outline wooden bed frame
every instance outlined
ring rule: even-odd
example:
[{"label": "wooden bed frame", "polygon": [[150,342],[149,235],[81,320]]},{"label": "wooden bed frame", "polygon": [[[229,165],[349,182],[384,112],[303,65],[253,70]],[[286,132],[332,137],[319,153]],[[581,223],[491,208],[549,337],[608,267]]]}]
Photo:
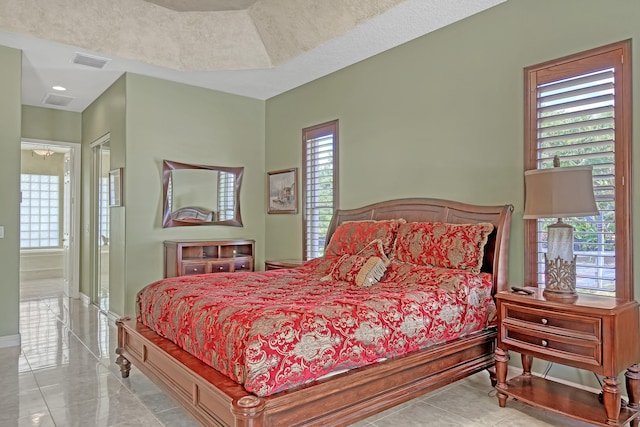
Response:
[{"label": "wooden bed frame", "polygon": [[[281,392],[265,397],[258,397],[249,393],[241,386],[163,338],[134,319],[122,318],[117,321],[118,335],[117,361],[123,377],[128,377],[132,363],[167,392],[197,420],[205,426],[266,427],[328,425],[337,426],[348,425],[433,390],[485,369],[489,369],[491,381],[495,386],[494,357],[496,330],[491,328],[469,336],[364,367],[355,369],[291,390]],[[439,221],[453,223],[491,222],[495,227],[486,246],[483,270],[493,274],[493,293],[507,289],[508,247],[512,206],[479,206],[437,199],[414,198],[381,202],[357,209],[336,211],[329,228],[327,242],[338,224],[345,221],[403,218],[410,222],[419,221]]]}]

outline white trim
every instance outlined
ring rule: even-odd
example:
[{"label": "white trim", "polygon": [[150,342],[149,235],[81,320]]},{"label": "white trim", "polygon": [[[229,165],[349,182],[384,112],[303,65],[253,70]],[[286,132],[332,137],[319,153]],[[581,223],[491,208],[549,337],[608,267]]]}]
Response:
[{"label": "white trim", "polygon": [[71,236],[72,242],[69,255],[71,259],[72,280],[69,285],[69,297],[78,299],[80,286],[80,262],[81,222],[81,183],[82,179],[81,172],[81,144],[74,144],[70,154],[71,156],[72,186],[72,201],[71,211],[72,220],[70,226]]},{"label": "white trim", "polygon": [[100,137],[90,144],[90,148],[92,148],[92,149],[96,146],[104,144],[106,142],[110,141],[110,132],[109,132],[104,135]]},{"label": "white trim", "polygon": [[69,149],[71,161],[72,184],[71,187],[71,211],[70,236],[71,240],[69,250],[69,256],[71,260],[71,279],[69,283],[68,295],[72,298],[78,298],[80,286],[80,252],[81,230],[80,217],[81,219],[81,205],[80,201],[81,197],[81,143],[58,141],[27,138],[21,138],[21,144],[35,144],[51,146],[65,147]]},{"label": "white trim", "polygon": [[21,344],[21,340],[20,333],[16,335],[0,336],[0,348],[5,348],[9,347],[20,346]]}]

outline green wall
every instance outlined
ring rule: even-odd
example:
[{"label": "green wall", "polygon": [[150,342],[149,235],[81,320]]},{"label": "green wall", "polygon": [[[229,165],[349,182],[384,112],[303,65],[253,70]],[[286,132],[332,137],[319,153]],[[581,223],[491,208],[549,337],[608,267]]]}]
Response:
[{"label": "green wall", "polygon": [[[516,283],[523,279],[523,67],[629,38],[640,40],[640,1],[618,0],[615,8],[608,3],[595,0],[511,0],[502,4],[369,59],[268,100],[266,112],[266,171],[301,166],[301,128],[339,118],[340,207],[349,208],[392,198],[425,196],[486,204],[515,204],[510,251],[510,277]],[[266,216],[266,258],[300,257],[302,252],[301,214]],[[634,111],[640,111],[638,88],[640,78],[635,78]],[[640,274],[640,251],[636,253],[636,274]],[[638,43],[634,43],[634,64],[637,71]],[[635,149],[634,166],[640,168],[640,156]],[[640,206],[640,194],[636,191],[635,210]],[[635,295],[640,296],[640,281],[636,280]],[[638,146],[639,137],[636,131],[633,146]],[[640,189],[639,177],[636,173],[635,188]],[[637,231],[634,241],[638,247],[640,235]],[[633,125],[638,126],[636,113]]]},{"label": "green wall", "polygon": [[[521,283],[524,275],[523,198],[523,67],[630,38],[633,38],[634,97],[634,128],[638,130],[639,92],[640,1],[620,0],[614,3],[591,0],[511,0],[500,5],[325,77],[268,100],[266,110],[266,171],[301,166],[301,128],[339,118],[339,177],[340,207],[351,208],[386,199],[408,197],[433,197],[485,204],[511,203],[515,206],[510,247],[510,278],[513,284]],[[301,219],[301,214],[266,216],[266,258],[300,257],[302,253]],[[556,365],[550,374],[596,387],[592,373],[562,368]],[[640,221],[635,219],[634,294],[640,299]],[[640,133],[634,132],[634,169],[640,170]],[[640,173],[634,177],[634,211],[640,210]],[[534,366],[539,372],[545,367],[538,365]]]},{"label": "green wall", "polygon": [[21,134],[22,138],[52,141],[81,143],[82,116],[80,113],[46,108],[22,105],[22,117]]},{"label": "green wall", "polygon": [[[83,143],[86,154],[83,158],[83,182],[91,182],[91,155],[88,145],[104,134],[111,133],[111,168],[124,167],[123,207],[111,208],[110,269],[110,311],[119,314],[135,314],[135,294],[147,283],[163,278],[163,241],[174,239],[201,239],[248,238],[256,240],[256,265],[262,265],[264,242],[264,101],[237,96],[134,74],[126,74],[83,113]],[[188,163],[224,166],[241,166],[245,168],[241,192],[241,205],[244,227],[213,226],[162,228],[162,163],[164,159]],[[81,291],[89,295],[91,248],[93,244],[88,234],[83,240],[83,286]],[[90,190],[83,184],[83,201],[85,218],[91,218]]]},{"label": "green wall", "polygon": [[0,225],[4,227],[4,238],[0,239],[0,295],[0,345],[17,345],[19,341],[19,224],[20,160],[21,86],[22,58],[21,51],[6,47],[0,46],[0,110],[0,178],[3,203],[0,204]]},{"label": "green wall", "polygon": [[[127,274],[124,313],[134,313],[135,294],[145,285],[163,277],[163,241],[178,239],[208,239],[247,238],[256,240],[256,266],[262,265],[264,246],[264,120],[265,114],[263,101],[127,73],[127,136],[125,182]],[[243,227],[209,226],[162,228],[162,162],[166,159],[180,162],[221,166],[245,167],[240,196]]]},{"label": "green wall", "polygon": [[[125,113],[126,103],[126,79],[123,75],[115,82],[95,101],[82,112],[82,182],[81,233],[80,292],[88,296],[93,297],[91,288],[95,274],[93,262],[97,249],[96,238],[98,234],[94,228],[91,220],[96,214],[92,201],[95,186],[93,181],[94,157],[91,144],[108,134],[110,138],[110,168],[123,167],[125,163],[126,127]],[[124,208],[110,208],[109,278],[110,282],[109,310],[117,314],[123,315],[124,299],[125,275]]]}]

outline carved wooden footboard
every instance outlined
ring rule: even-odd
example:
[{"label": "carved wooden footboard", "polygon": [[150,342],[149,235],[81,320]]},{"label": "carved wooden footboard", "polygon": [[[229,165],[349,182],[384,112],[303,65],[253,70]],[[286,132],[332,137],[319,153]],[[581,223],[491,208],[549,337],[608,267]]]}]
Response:
[{"label": "carved wooden footboard", "polygon": [[347,425],[492,366],[496,333],[494,329],[448,343],[369,366],[348,371],[292,391],[286,391],[262,398],[249,394],[239,385],[132,319],[119,319],[118,324],[118,360],[123,376],[127,376],[132,363],[178,401],[181,406],[205,426],[255,427],[278,426]]},{"label": "carved wooden footboard", "polygon": [[[493,327],[466,337],[322,379],[301,387],[260,398],[248,393],[243,387],[205,364],[135,320],[130,318],[118,319],[118,362],[124,377],[128,376],[132,363],[166,391],[197,420],[205,426],[258,427],[349,425],[374,414],[487,368],[493,369],[496,331]],[[454,223],[491,222],[495,227],[485,247],[483,270],[493,274],[493,293],[507,289],[508,243],[512,206],[477,206],[435,199],[403,199],[380,203],[358,209],[337,211],[329,228],[328,240],[339,223],[351,220],[404,218],[408,221],[438,221]],[[495,376],[491,373],[491,380],[495,384]]]}]

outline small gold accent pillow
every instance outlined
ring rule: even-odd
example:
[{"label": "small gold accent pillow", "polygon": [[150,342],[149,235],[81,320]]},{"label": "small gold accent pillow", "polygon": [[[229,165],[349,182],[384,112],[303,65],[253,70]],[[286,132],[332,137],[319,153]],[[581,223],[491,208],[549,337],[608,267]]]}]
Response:
[{"label": "small gold accent pillow", "polygon": [[369,287],[381,280],[386,271],[386,267],[382,259],[376,256],[368,257],[357,255],[343,255],[333,269],[330,275],[332,279],[350,282],[357,284],[358,286]]}]

